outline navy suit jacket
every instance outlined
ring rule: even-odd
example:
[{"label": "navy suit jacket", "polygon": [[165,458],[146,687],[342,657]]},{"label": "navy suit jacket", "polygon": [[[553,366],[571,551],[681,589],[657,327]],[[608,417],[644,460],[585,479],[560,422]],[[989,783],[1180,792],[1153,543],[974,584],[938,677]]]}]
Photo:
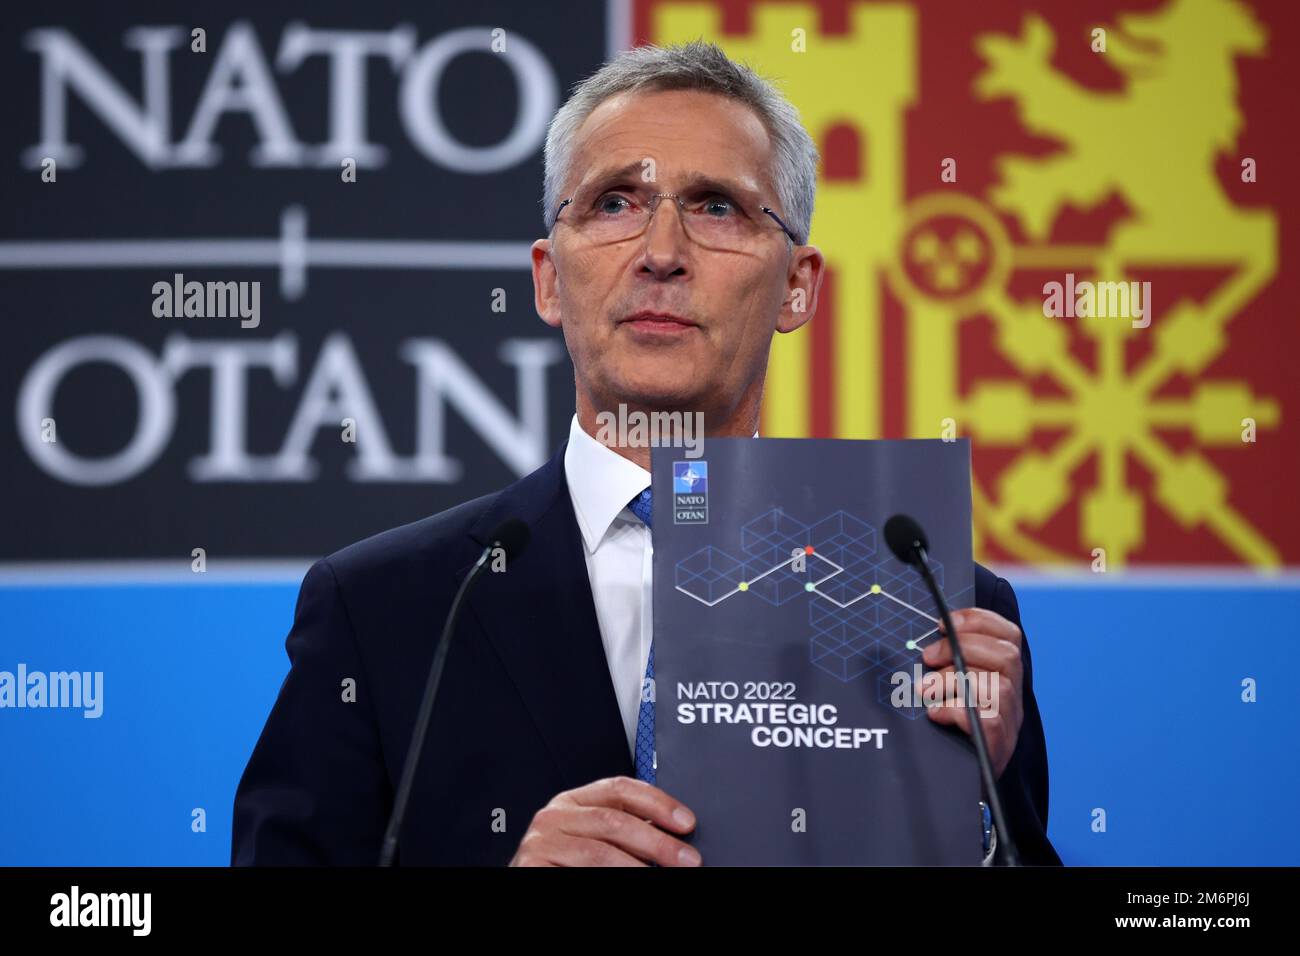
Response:
[{"label": "navy suit jacket", "polygon": [[[534,814],[559,793],[605,777],[635,773],[598,626],[578,527],[565,480],[562,448],[547,464],[506,489],[354,544],[314,564],[303,581],[286,647],[291,666],[236,791],[233,819],[232,864],[288,864],[375,865],[431,662],[454,591],[500,521],[518,516],[531,528],[531,541],[506,574],[483,574],[466,600],[451,648],[400,841],[399,862],[405,865],[503,865],[509,862]],[[1000,780],[1007,814],[1025,863],[1060,863],[1047,837],[1048,767],[1027,642],[1024,646],[1024,720],[1015,754]],[[976,603],[1020,623],[1015,596],[1007,582],[976,565]]]}]

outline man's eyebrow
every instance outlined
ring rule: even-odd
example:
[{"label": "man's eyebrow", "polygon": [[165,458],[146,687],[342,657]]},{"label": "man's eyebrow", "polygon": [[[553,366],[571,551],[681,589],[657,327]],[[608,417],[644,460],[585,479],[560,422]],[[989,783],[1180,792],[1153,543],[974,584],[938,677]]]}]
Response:
[{"label": "man's eyebrow", "polygon": [[744,194],[757,195],[754,190],[736,181],[699,172],[687,172],[683,178],[683,184],[678,190],[712,191],[729,194]]},{"label": "man's eyebrow", "polygon": [[575,194],[595,186],[602,186],[614,180],[623,179],[638,173],[645,167],[643,161],[637,160],[617,169],[604,170],[592,175],[575,188]]}]

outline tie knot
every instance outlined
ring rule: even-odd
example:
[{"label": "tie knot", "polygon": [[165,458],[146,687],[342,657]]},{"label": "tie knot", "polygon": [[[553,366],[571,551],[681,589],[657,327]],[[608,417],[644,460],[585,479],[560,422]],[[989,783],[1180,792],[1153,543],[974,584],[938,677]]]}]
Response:
[{"label": "tie knot", "polygon": [[630,510],[648,527],[652,527],[652,490],[648,488],[639,493],[629,504]]}]

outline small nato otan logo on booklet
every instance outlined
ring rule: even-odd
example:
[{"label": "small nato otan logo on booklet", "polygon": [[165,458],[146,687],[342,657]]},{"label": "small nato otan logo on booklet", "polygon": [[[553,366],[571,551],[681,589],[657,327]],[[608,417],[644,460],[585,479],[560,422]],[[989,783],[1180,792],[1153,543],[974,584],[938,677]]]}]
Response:
[{"label": "small nato otan logo on booklet", "polygon": [[708,524],[708,465],[706,461],[695,460],[673,462],[673,502],[674,524]]}]

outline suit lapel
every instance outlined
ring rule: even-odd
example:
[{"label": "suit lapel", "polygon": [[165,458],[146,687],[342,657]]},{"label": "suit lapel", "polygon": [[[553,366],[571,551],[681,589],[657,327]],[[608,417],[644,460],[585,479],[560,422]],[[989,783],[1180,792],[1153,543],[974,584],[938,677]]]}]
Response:
[{"label": "suit lapel", "polygon": [[528,545],[503,573],[485,572],[467,602],[524,701],[568,789],[609,775],[632,774],[634,770],[595,612],[581,538],[564,475],[563,448],[540,469],[503,491],[476,523],[470,534],[482,546],[500,522],[512,516],[524,520],[532,531]]}]

